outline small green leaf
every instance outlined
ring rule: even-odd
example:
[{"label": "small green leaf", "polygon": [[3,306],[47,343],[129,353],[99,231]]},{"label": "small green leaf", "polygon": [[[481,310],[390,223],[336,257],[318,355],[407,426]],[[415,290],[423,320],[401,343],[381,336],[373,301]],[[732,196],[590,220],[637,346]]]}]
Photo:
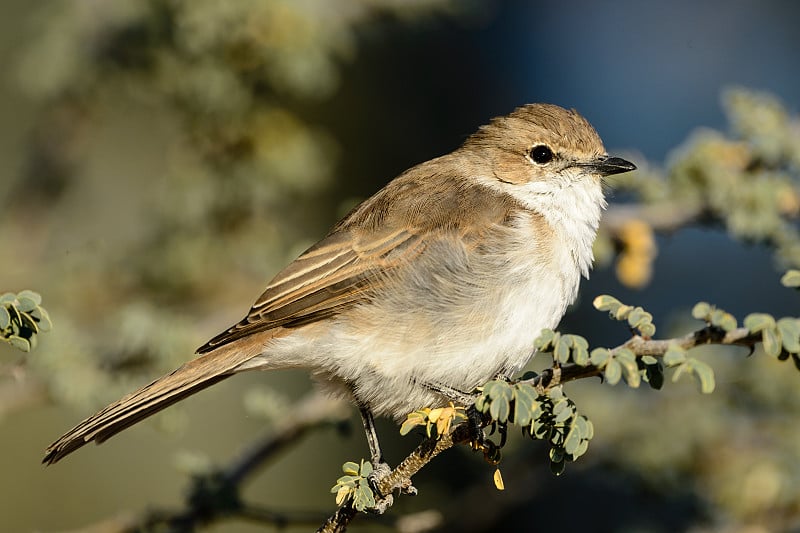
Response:
[{"label": "small green leaf", "polygon": [[611,359],[606,365],[604,371],[605,378],[609,384],[616,385],[619,381],[622,375],[622,368],[620,364],[617,360]]},{"label": "small green leaf", "polygon": [[787,271],[781,278],[781,282],[784,286],[792,288],[796,288],[800,287],[800,270],[796,270],[792,269]]},{"label": "small green leaf", "polygon": [[574,460],[585,454],[588,448],[588,440],[582,440],[575,451],[572,453],[573,459]]},{"label": "small green leaf", "polygon": [[630,314],[634,309],[632,306],[626,305],[620,305],[613,313],[614,318],[618,320],[623,320],[627,319]]},{"label": "small green leaf", "polygon": [[493,420],[501,422],[507,422],[510,412],[510,405],[508,399],[504,396],[499,398],[494,398],[491,403],[489,413]]},{"label": "small green leaf", "polygon": [[668,367],[673,367],[683,363],[686,359],[686,351],[682,348],[672,343],[668,348],[664,355],[663,360],[664,364]]},{"label": "small green leaf", "polygon": [[366,478],[367,477],[373,472],[373,468],[371,462],[369,461],[364,461],[362,460],[361,468],[359,473],[362,477]]},{"label": "small green leaf", "polygon": [[8,292],[1,295],[0,296],[0,304],[12,303],[15,302],[16,298],[16,294]]},{"label": "small green leaf", "polygon": [[777,327],[780,334],[783,345],[786,350],[791,353],[800,353],[800,321],[794,318],[785,317],[778,320]]},{"label": "small green leaf", "polygon": [[763,313],[753,313],[745,317],[743,324],[745,328],[754,333],[769,328],[774,328],[776,324],[774,319],[771,315]]},{"label": "small green leaf", "polygon": [[614,312],[618,307],[622,305],[620,301],[613,297],[609,295],[598,295],[593,301],[593,306],[597,309],[601,311],[605,311]]},{"label": "small green leaf", "polygon": [[554,338],[555,334],[553,330],[549,329],[543,329],[540,334],[534,342],[534,346],[537,350],[542,351],[547,351],[550,347]]},{"label": "small green leaf", "polygon": [[574,412],[566,402],[563,403],[567,406],[558,412],[555,417],[554,420],[555,423],[560,424],[568,420],[573,416]]},{"label": "small green leaf", "polygon": [[538,395],[533,387],[527,384],[516,384],[514,392],[514,423],[524,427],[529,425],[535,416],[535,412],[541,409],[537,400]]},{"label": "small green leaf", "polygon": [[694,318],[700,320],[707,320],[708,315],[711,313],[711,306],[706,302],[698,302],[693,308],[691,313]]},{"label": "small green leaf", "polygon": [[570,354],[569,339],[565,337],[562,337],[559,342],[556,343],[554,351],[553,356],[559,363],[564,364],[568,363],[570,358]]},{"label": "small green leaf", "polygon": [[697,378],[699,382],[701,392],[704,394],[709,394],[713,392],[715,388],[715,376],[712,367],[706,363],[697,359],[691,359],[689,362],[691,366],[691,370]]},{"label": "small green leaf", "polygon": [[342,467],[342,471],[346,474],[351,476],[355,476],[359,474],[359,466],[357,463],[348,461],[349,462],[344,463]]},{"label": "small green leaf", "polygon": [[18,302],[16,306],[19,311],[24,312],[29,312],[33,310],[38,304],[34,299],[28,296],[22,296],[21,293],[17,297],[17,302]]},{"label": "small green leaf", "polygon": [[52,330],[52,323],[49,315],[44,308],[38,307],[36,308],[40,315],[39,320],[39,328],[42,332],[46,332]]},{"label": "small green leaf", "polygon": [[599,368],[603,368],[606,364],[610,358],[610,351],[605,348],[596,348],[590,353],[590,358],[591,364]]},{"label": "small green leaf", "polygon": [[30,342],[26,339],[16,335],[11,335],[8,339],[8,341],[11,345],[20,350],[25,352],[29,352],[31,350],[31,346]]},{"label": "small green leaf", "polygon": [[762,342],[765,353],[773,357],[777,357],[780,355],[782,347],[781,341],[777,330],[773,327],[763,329],[762,334]]},{"label": "small green leaf", "polygon": [[8,311],[4,305],[0,304],[0,331],[5,330],[9,326],[11,321],[11,317]]},{"label": "small green leaf", "polygon": [[621,349],[615,356],[615,360],[621,365],[626,383],[632,388],[637,388],[640,386],[641,378],[635,355],[629,349]]},{"label": "small green leaf", "polygon": [[573,351],[573,359],[574,363],[580,366],[586,366],[590,363],[589,353],[586,347],[581,345],[574,348]]},{"label": "small green leaf", "polygon": [[582,441],[582,437],[580,433],[580,429],[574,424],[567,435],[564,442],[564,449],[567,454],[573,455]]}]

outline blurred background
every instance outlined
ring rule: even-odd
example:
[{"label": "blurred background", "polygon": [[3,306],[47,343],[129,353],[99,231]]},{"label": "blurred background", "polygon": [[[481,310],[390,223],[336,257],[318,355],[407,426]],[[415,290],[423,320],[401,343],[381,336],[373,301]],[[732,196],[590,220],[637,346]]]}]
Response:
[{"label": "blurred background", "polygon": [[[747,133],[749,101],[771,117],[796,116],[799,105],[800,4],[786,0],[560,2],[419,0],[41,1],[4,0],[0,28],[0,292],[33,289],[42,294],[55,327],[29,355],[0,344],[0,531],[113,531],[114,524],[156,509],[181,506],[192,474],[227,463],[273,427],[312,386],[302,371],[236,376],[97,447],[88,447],[51,468],[39,466],[44,448],[83,417],[189,358],[197,346],[243,316],[273,274],[321,236],[341,216],[409,166],[450,151],[490,118],[532,101],[577,108],[596,127],[610,153],[633,159],[642,170],[610,192],[612,203],[657,202],[699,144]],[[533,528],[567,531],[800,531],[800,374],[790,365],[734,349],[704,349],[702,355],[717,371],[717,392],[702,396],[690,379],[657,391],[610,387],[592,379],[565,389],[596,428],[590,451],[560,477],[550,475],[545,447],[513,434],[502,464],[507,490],[495,491],[490,467],[467,449],[452,450],[416,476],[417,498],[401,498],[390,512],[397,516],[435,509],[440,531],[513,531]],[[653,312],[660,336],[681,334],[699,326],[687,313],[698,300],[707,300],[741,317],[752,311],[797,315],[797,295],[779,285],[781,270],[797,257],[774,233],[751,235],[723,216],[712,225],[686,225],[658,235],[645,274],[627,279],[615,262],[615,239],[601,237],[598,266],[560,330],[585,335],[595,347],[623,343],[629,332],[591,308],[592,297],[606,292]],[[271,462],[244,487],[244,497],[276,511],[335,509],[331,488],[344,462],[368,455],[356,412],[347,421],[314,432]],[[778,154],[783,205],[780,215],[796,215],[798,175],[800,144]],[[384,421],[378,426],[391,464],[400,460],[420,441],[418,436],[399,437],[396,424]],[[262,527],[235,519],[210,525],[208,531],[254,532]],[[353,531],[389,530],[387,525],[359,516]],[[724,92],[734,86],[764,91],[756,96]]]}]

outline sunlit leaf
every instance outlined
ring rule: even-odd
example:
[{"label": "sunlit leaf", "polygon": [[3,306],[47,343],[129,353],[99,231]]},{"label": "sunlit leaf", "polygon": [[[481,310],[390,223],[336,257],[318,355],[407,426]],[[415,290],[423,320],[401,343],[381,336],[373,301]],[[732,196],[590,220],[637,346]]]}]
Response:
[{"label": "sunlit leaf", "polygon": [[693,317],[699,320],[706,320],[708,316],[711,312],[711,306],[706,302],[698,302],[693,308],[691,313]]},{"label": "sunlit leaf", "polygon": [[777,327],[780,334],[783,345],[788,352],[793,353],[800,353],[800,321],[794,318],[785,317],[778,320],[777,323]]},{"label": "sunlit leaf", "polygon": [[622,368],[619,362],[613,359],[606,364],[604,371],[604,375],[606,380],[609,384],[614,385],[618,383],[621,378],[622,374]]},{"label": "sunlit leaf", "polygon": [[782,347],[777,328],[769,327],[762,330],[762,342],[765,353],[773,357],[777,357],[780,355]]},{"label": "sunlit leaf", "polygon": [[743,324],[745,328],[754,333],[769,328],[774,328],[776,324],[774,319],[771,315],[763,313],[753,313],[745,317]]},{"label": "sunlit leaf", "polygon": [[495,470],[493,477],[494,483],[496,488],[501,491],[504,490],[504,484],[500,470],[499,471],[499,468]]}]

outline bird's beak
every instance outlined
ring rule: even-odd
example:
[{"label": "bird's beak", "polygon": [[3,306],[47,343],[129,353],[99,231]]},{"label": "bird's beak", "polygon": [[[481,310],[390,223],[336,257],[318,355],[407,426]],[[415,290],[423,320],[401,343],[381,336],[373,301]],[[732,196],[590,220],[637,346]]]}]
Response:
[{"label": "bird's beak", "polygon": [[634,164],[621,158],[615,157],[601,156],[588,163],[581,165],[604,177],[634,170],[637,168]]}]

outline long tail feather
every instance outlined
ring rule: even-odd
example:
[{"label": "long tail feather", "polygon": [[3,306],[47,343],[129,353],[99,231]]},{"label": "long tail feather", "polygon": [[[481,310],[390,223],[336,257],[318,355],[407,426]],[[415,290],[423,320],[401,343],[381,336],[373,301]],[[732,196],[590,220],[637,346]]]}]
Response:
[{"label": "long tail feather", "polygon": [[244,346],[239,343],[230,344],[191,360],[167,375],[163,376],[112,404],[80,423],[48,447],[42,462],[51,465],[89,442],[94,441],[99,444],[130,426],[192,394],[231,376],[239,365],[257,355],[260,351],[251,341]]}]

